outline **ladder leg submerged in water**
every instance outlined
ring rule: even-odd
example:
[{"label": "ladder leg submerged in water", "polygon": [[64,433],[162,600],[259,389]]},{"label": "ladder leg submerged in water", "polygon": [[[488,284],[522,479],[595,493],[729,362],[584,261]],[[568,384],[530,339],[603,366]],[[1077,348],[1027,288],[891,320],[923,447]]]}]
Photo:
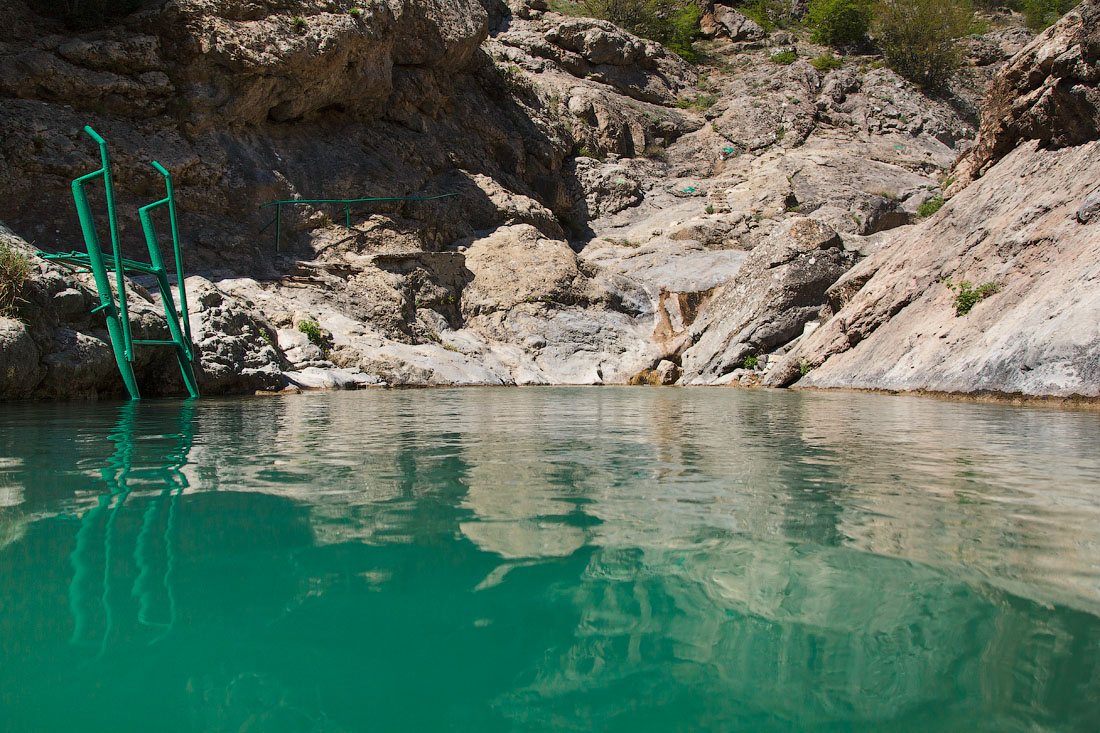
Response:
[{"label": "ladder leg submerged in water", "polygon": [[[150,257],[150,264],[124,259],[121,254],[107,142],[89,125],[83,131],[99,144],[101,169],[74,180],[71,185],[87,253],[52,254],[38,253],[45,258],[71,265],[85,266],[92,271],[101,304],[92,312],[104,310],[109,336],[121,376],[131,399],[140,399],[140,393],[132,365],[134,358],[134,345],[174,346],[185,386],[191,398],[197,398],[199,393],[193,365],[196,357],[189,326],[184,278],[171,174],[155,160],[152,165],[165,179],[166,197],[138,210]],[[125,277],[127,273],[149,274],[155,277],[171,336],[169,340],[132,339],[127,307]],[[160,252],[159,242],[150,212],[159,206],[168,206],[181,311],[177,311]],[[102,252],[85,186],[89,182],[101,176],[104,181],[112,249],[110,256]],[[108,273],[111,269],[116,273],[117,306]]]}]

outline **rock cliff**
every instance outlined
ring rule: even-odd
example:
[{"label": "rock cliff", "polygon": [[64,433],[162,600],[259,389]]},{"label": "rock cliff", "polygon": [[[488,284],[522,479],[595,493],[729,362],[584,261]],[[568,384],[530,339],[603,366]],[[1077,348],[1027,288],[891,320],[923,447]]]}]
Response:
[{"label": "rock cliff", "polygon": [[[111,142],[125,247],[139,244],[135,208],[152,200],[158,182],[147,161],[158,159],[176,176],[192,315],[206,392],[392,384],[790,383],[815,366],[801,383],[827,386],[831,368],[912,300],[948,290],[936,278],[1003,284],[994,299],[1022,298],[1016,317],[1025,321],[1033,304],[1014,283],[1009,250],[1054,256],[1051,248],[991,243],[1006,267],[993,268],[990,253],[946,255],[952,236],[969,242],[1001,215],[1029,242],[1066,239],[1060,212],[1070,206],[1074,227],[1090,227],[1100,205],[1083,190],[1096,103],[1093,3],[1020,52],[1031,36],[1010,18],[971,43],[968,73],[948,94],[932,98],[867,56],[852,56],[824,72],[807,62],[825,51],[803,36],[766,31],[722,3],[707,7],[698,65],[603,21],[557,15],[538,0],[287,0],[263,4],[238,0],[147,0],[132,14],[78,30],[18,0],[0,39],[0,218],[14,247],[61,251],[83,248],[67,188],[70,180],[97,167],[94,148],[78,131],[89,123]],[[83,382],[47,365],[87,361],[60,334],[73,331],[89,353],[108,349],[101,326],[72,300],[63,314],[50,301],[69,289],[89,300],[86,284],[39,261],[16,320],[4,320],[2,389],[4,397],[118,395],[111,369],[89,366]],[[893,389],[973,390],[973,362],[962,360],[951,387],[869,373],[848,383]],[[1037,331],[1029,389],[1057,393],[1054,362],[1039,346],[1062,343]],[[1052,188],[1072,179],[1071,192],[1037,197],[1009,180],[1027,169],[1029,155],[1047,156],[1032,179]],[[167,394],[177,388],[170,364],[149,355],[138,379]],[[859,335],[843,324],[866,301],[882,311]],[[921,208],[944,194],[958,193],[933,219],[920,221]],[[415,198],[331,206],[308,199]],[[993,96],[973,147],[984,90],[991,82]],[[282,206],[277,240],[267,202],[303,201]],[[891,271],[917,294],[881,284]],[[1061,264],[1047,274],[1079,283]],[[1089,313],[1074,307],[1064,317],[1084,323]],[[976,323],[991,301],[957,322]],[[151,307],[149,329],[165,328]],[[1011,101],[1026,84],[1026,104]]]},{"label": "rock cliff", "polygon": [[[898,232],[879,251],[853,268],[826,292],[832,317],[794,346],[790,354],[767,375],[766,383],[834,387],[962,393],[1095,398],[1100,395],[1100,297],[1096,287],[1100,272],[1100,186],[1100,4],[1087,0],[1015,56],[994,83],[976,143],[955,167],[954,196],[927,222]],[[975,292],[984,284],[985,292],[967,299],[964,290]]]}]

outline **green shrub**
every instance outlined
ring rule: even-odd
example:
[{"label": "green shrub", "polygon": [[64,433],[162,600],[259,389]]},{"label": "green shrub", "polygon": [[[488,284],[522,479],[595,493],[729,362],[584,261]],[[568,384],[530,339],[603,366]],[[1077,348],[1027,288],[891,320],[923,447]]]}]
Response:
[{"label": "green shrub", "polygon": [[0,316],[11,317],[15,315],[19,291],[31,272],[31,264],[29,259],[26,255],[3,242],[0,242]]},{"label": "green shrub", "polygon": [[804,376],[810,372],[814,368],[809,362],[807,358],[804,357],[799,360],[799,370],[800,376]]},{"label": "green shrub", "polygon": [[825,72],[843,67],[843,61],[837,58],[830,53],[826,53],[808,62],[818,71]]},{"label": "green shrub", "polygon": [[316,322],[309,320],[302,320],[297,327],[298,331],[304,334],[311,343],[320,348],[324,349],[324,337],[320,328]]},{"label": "green shrub", "polygon": [[1035,31],[1039,31],[1051,25],[1058,20],[1066,13],[1077,5],[1080,0],[1023,0],[1017,3],[1018,9],[1024,14],[1027,25]]},{"label": "green shrub", "polygon": [[963,51],[960,40],[970,33],[974,13],[966,0],[881,0],[876,8],[872,31],[889,67],[902,76],[928,88],[941,88],[958,72],[963,60]]},{"label": "green shrub", "polygon": [[363,11],[360,7],[355,6],[348,10],[349,15],[357,18],[361,16]]},{"label": "green shrub", "polygon": [[944,200],[942,196],[938,196],[921,204],[918,208],[917,213],[918,218],[926,218],[936,213],[944,205]]},{"label": "green shrub", "polygon": [[992,280],[974,287],[970,281],[962,281],[956,284],[949,280],[944,280],[945,285],[955,293],[954,305],[957,316],[966,316],[978,302],[1000,291],[1001,285]]},{"label": "green shrub", "polygon": [[796,52],[792,50],[787,50],[771,56],[770,60],[774,63],[782,65],[788,65],[793,63],[799,58]]},{"label": "green shrub", "polygon": [[759,361],[758,357],[754,355],[749,355],[743,358],[743,368],[748,369],[754,369],[758,366]]},{"label": "green shrub", "polygon": [[857,43],[863,39],[869,30],[872,17],[872,8],[870,0],[811,0],[807,13],[807,20],[810,26],[814,28],[813,41],[834,46],[845,46]]},{"label": "green shrub", "polygon": [[694,64],[698,59],[698,55],[693,46],[692,42],[699,29],[699,25],[702,15],[701,9],[693,3],[688,2],[685,6],[674,12],[669,20],[668,37],[659,37],[655,39],[661,41],[667,48],[680,56],[686,61]]},{"label": "green shrub", "polygon": [[292,27],[300,34],[305,32],[307,27],[307,23],[305,19],[301,16],[293,16],[291,23]]}]

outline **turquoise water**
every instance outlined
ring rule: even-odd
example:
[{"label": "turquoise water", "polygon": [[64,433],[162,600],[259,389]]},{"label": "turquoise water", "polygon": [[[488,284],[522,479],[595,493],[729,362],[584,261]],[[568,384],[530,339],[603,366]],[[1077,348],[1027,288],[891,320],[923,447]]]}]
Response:
[{"label": "turquoise water", "polygon": [[703,389],[551,389],[389,391],[139,404],[2,405],[0,416],[0,729],[5,731],[866,730],[1096,730],[1100,705],[1100,415],[881,396]]}]

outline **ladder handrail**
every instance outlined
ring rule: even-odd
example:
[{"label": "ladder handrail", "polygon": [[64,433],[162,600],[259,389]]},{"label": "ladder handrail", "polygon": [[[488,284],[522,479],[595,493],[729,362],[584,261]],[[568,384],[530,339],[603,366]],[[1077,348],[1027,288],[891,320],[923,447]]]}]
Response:
[{"label": "ladder handrail", "polygon": [[276,216],[259,230],[260,234],[273,224],[275,224],[275,237],[276,251],[280,250],[281,216],[281,208],[285,205],[320,204],[338,204],[343,207],[345,216],[345,227],[350,229],[351,204],[356,203],[390,201],[429,201],[458,196],[459,193],[455,192],[425,197],[375,197],[348,199],[300,199],[275,201],[260,205],[260,209],[276,206]]},{"label": "ladder handrail", "polygon": [[100,145],[101,169],[75,179],[72,183],[72,190],[91,268],[100,299],[99,309],[104,309],[108,331],[120,373],[131,398],[140,400],[140,394],[131,364],[132,356],[129,346],[129,327],[127,315],[124,275],[119,270],[117,279],[120,308],[116,306],[104,263],[102,250],[88,198],[85,183],[102,176],[105,184],[114,260],[120,264],[121,256],[114,210],[114,201],[109,160],[106,143],[89,125],[83,131]]},{"label": "ladder handrail", "polygon": [[[179,364],[186,387],[191,397],[197,398],[199,393],[192,367],[194,352],[186,303],[186,294],[175,212],[173,191],[170,172],[154,160],[152,166],[164,176],[167,194],[165,198],[139,208],[139,217],[145,236],[151,264],[158,286],[172,340],[168,342],[161,340],[142,340],[137,343],[164,345],[172,343],[176,345]],[[170,219],[177,279],[182,309],[182,333],[174,300],[168,282],[160,251],[159,241],[152,221],[151,210],[164,205],[168,207]]]},{"label": "ladder handrail", "polygon": [[181,250],[174,197],[174,189],[170,173],[158,162],[154,160],[151,165],[164,176],[167,192],[167,196],[177,278],[177,284],[180,297],[180,307],[184,330],[189,345],[193,344],[190,328],[183,270]]},{"label": "ladder handrail", "polygon": [[[91,137],[98,144],[102,167],[108,212],[109,228],[112,245],[112,250],[117,262],[122,260],[120,239],[118,231],[113,185],[108,148],[105,139],[92,128],[86,125],[83,131]],[[116,284],[119,296],[119,308],[123,334],[126,360],[132,362],[134,357],[131,332],[128,316],[128,306],[125,292],[125,277],[120,268],[116,273]]]}]

